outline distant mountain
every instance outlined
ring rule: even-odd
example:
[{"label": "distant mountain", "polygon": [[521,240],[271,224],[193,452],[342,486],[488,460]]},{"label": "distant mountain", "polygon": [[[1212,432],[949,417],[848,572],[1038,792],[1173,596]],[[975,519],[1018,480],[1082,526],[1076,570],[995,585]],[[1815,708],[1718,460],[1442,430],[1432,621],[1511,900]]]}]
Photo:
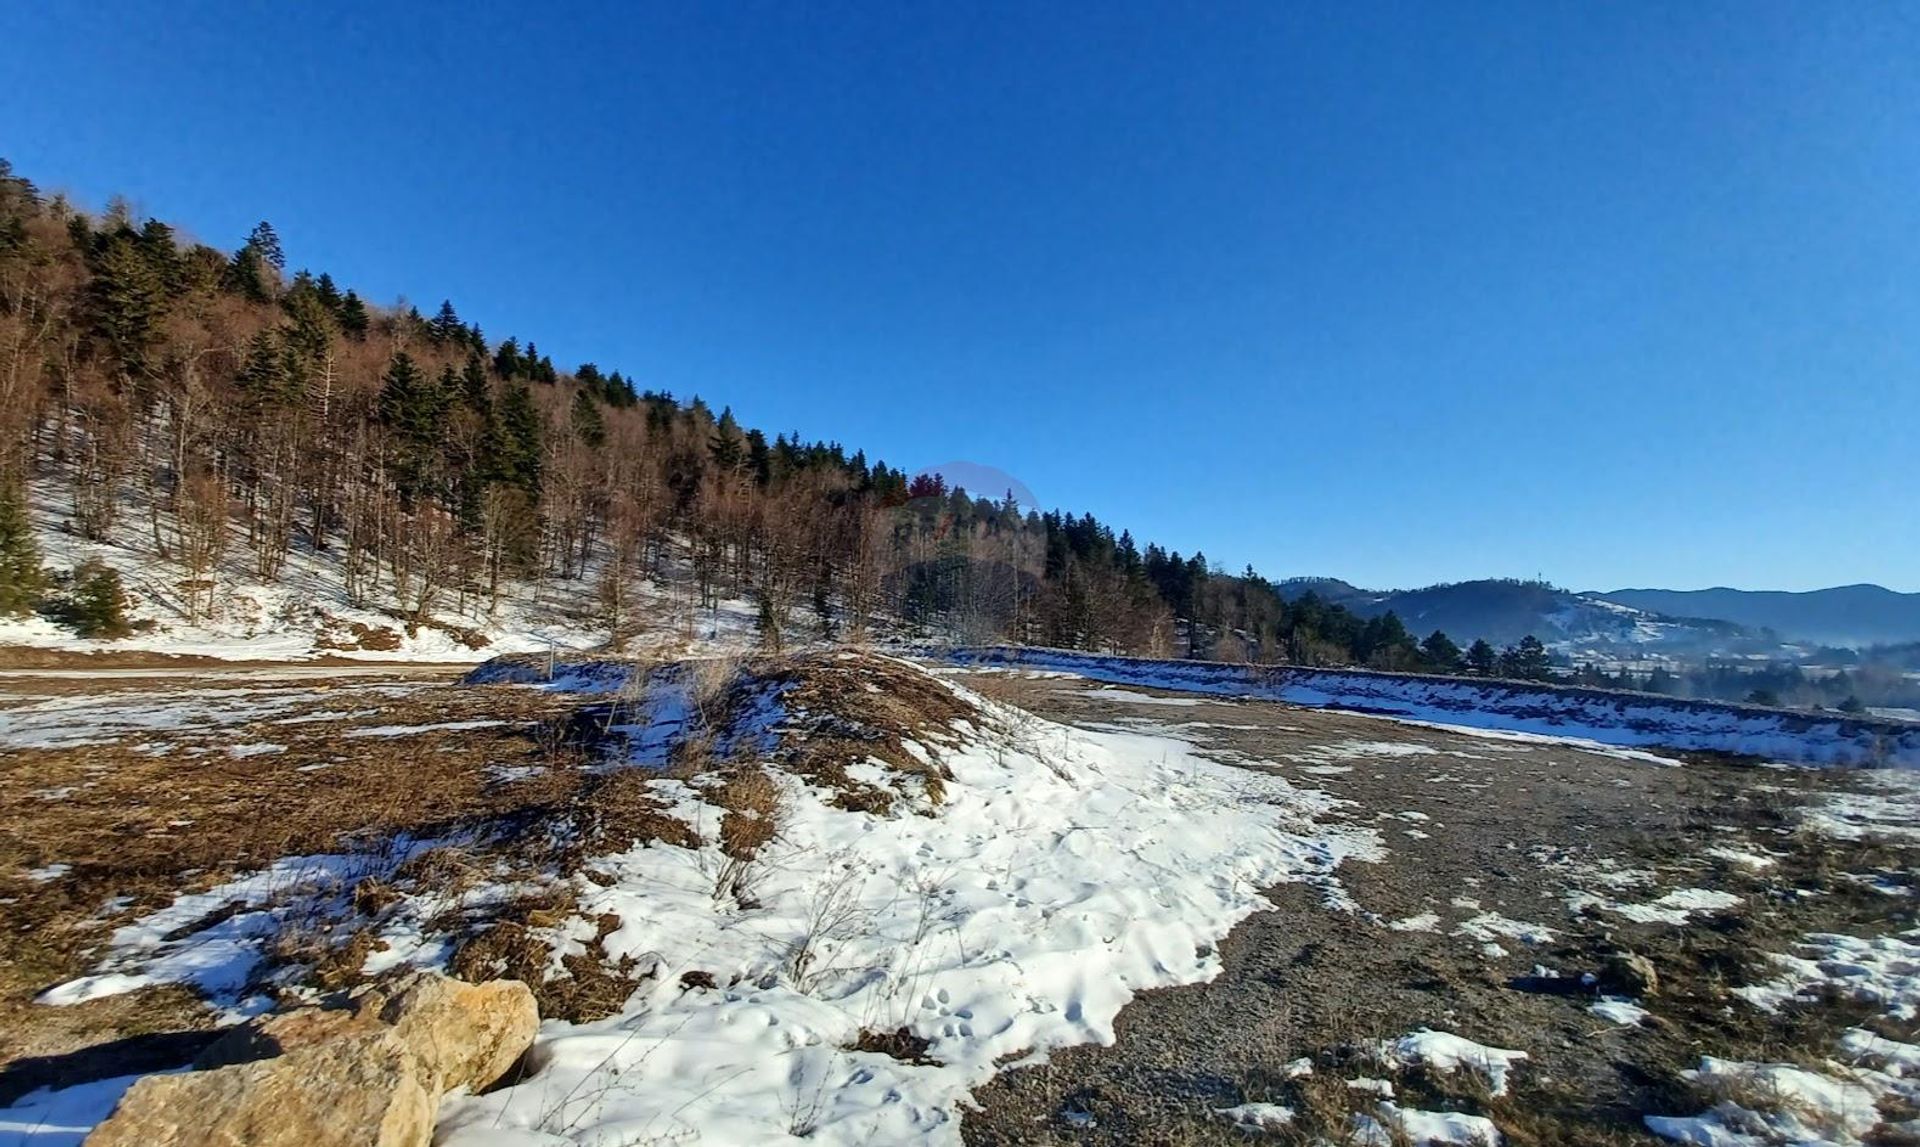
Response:
[{"label": "distant mountain", "polygon": [[1664,614],[1720,618],[1748,627],[1770,629],[1787,639],[1856,646],[1920,641],[1920,593],[1900,594],[1877,585],[1861,584],[1803,592],[1755,591],[1720,588],[1692,591],[1629,589],[1587,595],[1634,608]]},{"label": "distant mountain", "polygon": [[1419,637],[1439,628],[1463,645],[1479,637],[1497,645],[1514,642],[1531,633],[1552,644],[1588,649],[1615,647],[1700,647],[1735,643],[1753,637],[1734,623],[1697,617],[1668,617],[1657,612],[1536,582],[1500,579],[1445,584],[1411,590],[1373,591],[1331,578],[1296,578],[1279,584],[1282,595],[1293,600],[1309,592],[1366,617],[1392,611]]}]

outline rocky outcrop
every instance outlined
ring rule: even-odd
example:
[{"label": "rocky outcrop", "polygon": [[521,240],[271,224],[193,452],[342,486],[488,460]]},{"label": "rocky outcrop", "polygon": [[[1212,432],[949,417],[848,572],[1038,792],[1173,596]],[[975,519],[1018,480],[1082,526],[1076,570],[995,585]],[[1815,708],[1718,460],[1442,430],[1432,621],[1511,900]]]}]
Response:
[{"label": "rocky outcrop", "polygon": [[149,1076],[134,1084],[109,1117],[84,1141],[88,1147],[426,1147],[431,1141],[439,1095],[420,1062],[391,1032],[374,1032],[303,1048],[277,1057],[203,1071]]},{"label": "rocky outcrop", "polygon": [[426,972],[358,993],[339,1007],[309,1008],[258,1018],[226,1034],[203,1053],[192,1072],[146,1077],[129,1090],[114,1111],[86,1140],[87,1147],[428,1147],[438,1101],[456,1087],[479,1091],[503,1078],[531,1043],[539,1022],[533,995],[525,984],[508,980],[471,984]]}]

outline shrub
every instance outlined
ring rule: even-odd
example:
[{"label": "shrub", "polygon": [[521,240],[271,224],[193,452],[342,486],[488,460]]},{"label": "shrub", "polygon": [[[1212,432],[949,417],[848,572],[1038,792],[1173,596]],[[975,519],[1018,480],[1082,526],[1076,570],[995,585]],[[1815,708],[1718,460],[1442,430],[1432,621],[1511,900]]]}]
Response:
[{"label": "shrub", "polygon": [[138,628],[126,615],[126,597],[117,571],[96,560],[89,560],[75,570],[70,588],[47,603],[43,610],[54,620],[70,626],[83,638],[112,640],[130,635]]}]

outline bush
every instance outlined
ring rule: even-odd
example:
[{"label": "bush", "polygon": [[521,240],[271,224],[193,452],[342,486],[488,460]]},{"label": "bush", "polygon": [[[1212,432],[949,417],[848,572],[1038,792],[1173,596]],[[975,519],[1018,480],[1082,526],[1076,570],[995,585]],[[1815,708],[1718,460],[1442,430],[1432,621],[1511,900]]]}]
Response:
[{"label": "bush", "polygon": [[47,602],[43,610],[51,619],[71,627],[83,638],[110,640],[128,636],[140,628],[127,617],[125,595],[118,572],[96,560],[89,560],[75,570],[70,587]]}]

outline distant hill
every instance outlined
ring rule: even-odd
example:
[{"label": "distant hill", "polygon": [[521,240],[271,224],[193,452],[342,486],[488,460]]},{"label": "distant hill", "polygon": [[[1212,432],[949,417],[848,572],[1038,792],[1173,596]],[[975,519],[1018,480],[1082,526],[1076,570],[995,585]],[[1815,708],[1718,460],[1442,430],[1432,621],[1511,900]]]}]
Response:
[{"label": "distant hill", "polygon": [[1887,644],[1920,641],[1920,593],[1902,594],[1877,585],[1861,584],[1803,592],[1755,591],[1722,588],[1688,591],[1653,589],[1626,589],[1587,595],[1634,608],[1664,614],[1721,618],[1749,628],[1769,628],[1785,638],[1839,645]]},{"label": "distant hill", "polygon": [[1695,616],[1673,617],[1649,610],[1555,587],[1543,582],[1495,579],[1437,585],[1413,590],[1373,591],[1331,578],[1297,578],[1279,584],[1280,593],[1293,600],[1308,592],[1367,617],[1392,611],[1418,636],[1439,628],[1463,644],[1480,637],[1497,644],[1511,643],[1531,633],[1550,643],[1587,648],[1619,646],[1693,647],[1751,638],[1738,624]]}]

